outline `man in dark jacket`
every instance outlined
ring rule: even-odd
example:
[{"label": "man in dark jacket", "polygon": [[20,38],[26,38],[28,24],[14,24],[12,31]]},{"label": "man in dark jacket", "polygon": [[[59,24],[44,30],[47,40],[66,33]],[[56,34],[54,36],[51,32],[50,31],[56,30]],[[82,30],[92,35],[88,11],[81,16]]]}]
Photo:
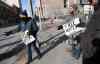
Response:
[{"label": "man in dark jacket", "polygon": [[41,57],[41,54],[39,49],[36,44],[37,44],[36,39],[37,41],[37,33],[39,29],[36,23],[35,19],[33,19],[30,17],[28,17],[26,11],[24,11],[21,16],[22,16],[21,19],[21,23],[20,21],[21,25],[21,29],[20,27],[21,31],[25,32],[23,31],[28,30],[29,30],[29,34],[27,35],[33,35],[35,37],[35,41],[32,41],[34,42],[27,44],[29,45],[26,45],[28,56],[28,60],[27,64],[29,64],[32,60],[32,48],[31,50],[32,44],[34,48],[37,53],[39,58]]}]

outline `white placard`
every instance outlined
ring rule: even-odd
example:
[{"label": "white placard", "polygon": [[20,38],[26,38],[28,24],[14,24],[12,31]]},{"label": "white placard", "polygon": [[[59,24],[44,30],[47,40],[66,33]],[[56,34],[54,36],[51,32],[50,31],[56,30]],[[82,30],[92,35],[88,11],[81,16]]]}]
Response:
[{"label": "white placard", "polygon": [[28,30],[24,31],[26,32],[22,32],[21,36],[22,34],[21,38],[22,36],[22,41],[23,41],[25,45],[27,45],[33,42],[34,40],[35,42],[35,37],[31,35],[28,35]]},{"label": "white placard", "polygon": [[63,25],[63,29],[67,31],[70,31],[75,29],[76,25],[78,25],[80,23],[79,18],[76,18],[67,23]]},{"label": "white placard", "polygon": [[74,34],[79,31],[85,29],[80,27],[75,27],[80,23],[79,18],[75,18],[74,20],[70,21],[70,22],[63,25],[63,29],[64,29],[66,35],[69,36]]}]

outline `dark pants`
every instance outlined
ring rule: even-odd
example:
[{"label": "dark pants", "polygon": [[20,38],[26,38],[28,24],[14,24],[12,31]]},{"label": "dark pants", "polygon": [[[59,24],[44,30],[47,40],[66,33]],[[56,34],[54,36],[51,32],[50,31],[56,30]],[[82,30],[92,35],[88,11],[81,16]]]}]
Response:
[{"label": "dark pants", "polygon": [[40,51],[38,47],[36,45],[37,41],[36,43],[37,38],[36,37],[36,35],[34,36],[36,39],[35,41],[29,44],[28,44],[27,48],[28,52],[28,62],[31,62],[32,60],[32,51],[31,47],[33,46],[35,50],[39,57],[41,55]]},{"label": "dark pants", "polygon": [[73,51],[72,49],[73,56],[74,58],[79,59],[80,58],[80,54],[81,52],[80,47],[78,47],[80,44],[80,36],[77,36],[73,39],[77,41],[77,44],[73,44],[73,49],[72,47]]},{"label": "dark pants", "polygon": [[93,40],[92,43],[96,48],[96,51],[93,56],[89,58],[84,58],[83,56],[83,64],[100,64],[100,39],[97,38]]}]

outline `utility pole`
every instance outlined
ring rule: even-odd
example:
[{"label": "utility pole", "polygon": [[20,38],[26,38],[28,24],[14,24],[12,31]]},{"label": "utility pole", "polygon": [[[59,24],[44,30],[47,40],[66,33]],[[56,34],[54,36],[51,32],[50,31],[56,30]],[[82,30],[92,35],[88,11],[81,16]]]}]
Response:
[{"label": "utility pole", "polygon": [[42,1],[40,0],[39,1],[40,6],[39,11],[39,18],[40,24],[39,22],[40,26],[40,30],[42,30],[42,22],[41,17],[43,17],[42,14],[43,16],[42,12],[43,13],[42,9],[43,11],[42,6]]},{"label": "utility pole", "polygon": [[[29,4],[29,7],[32,18],[33,19],[35,15],[34,16],[33,5],[32,0],[28,0]],[[41,20],[40,16],[41,18],[41,14],[39,14],[39,18],[40,24],[39,22],[40,31],[42,28]],[[39,12],[41,13],[41,11]]]},{"label": "utility pole", "polygon": [[43,18],[43,10],[42,1],[40,0],[40,4],[41,14]]},{"label": "utility pole", "polygon": [[[43,18],[46,18],[47,11],[46,8],[47,7],[46,4],[46,0],[43,0],[43,5],[44,3],[43,8]],[[44,12],[45,12],[45,13],[44,14]]]},{"label": "utility pole", "polygon": [[20,9],[20,13],[22,10],[22,4],[21,0],[18,0]]},{"label": "utility pole", "polygon": [[29,4],[30,12],[33,20],[34,16],[33,7],[32,0],[29,0]]}]

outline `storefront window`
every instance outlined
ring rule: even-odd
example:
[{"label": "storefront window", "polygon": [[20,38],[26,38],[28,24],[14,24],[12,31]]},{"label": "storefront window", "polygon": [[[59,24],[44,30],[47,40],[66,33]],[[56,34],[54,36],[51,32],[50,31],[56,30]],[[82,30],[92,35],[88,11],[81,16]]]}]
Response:
[{"label": "storefront window", "polygon": [[83,4],[88,4],[88,0],[80,0],[80,4],[85,5]]},{"label": "storefront window", "polygon": [[64,0],[64,8],[66,8],[66,4],[67,0]]}]

